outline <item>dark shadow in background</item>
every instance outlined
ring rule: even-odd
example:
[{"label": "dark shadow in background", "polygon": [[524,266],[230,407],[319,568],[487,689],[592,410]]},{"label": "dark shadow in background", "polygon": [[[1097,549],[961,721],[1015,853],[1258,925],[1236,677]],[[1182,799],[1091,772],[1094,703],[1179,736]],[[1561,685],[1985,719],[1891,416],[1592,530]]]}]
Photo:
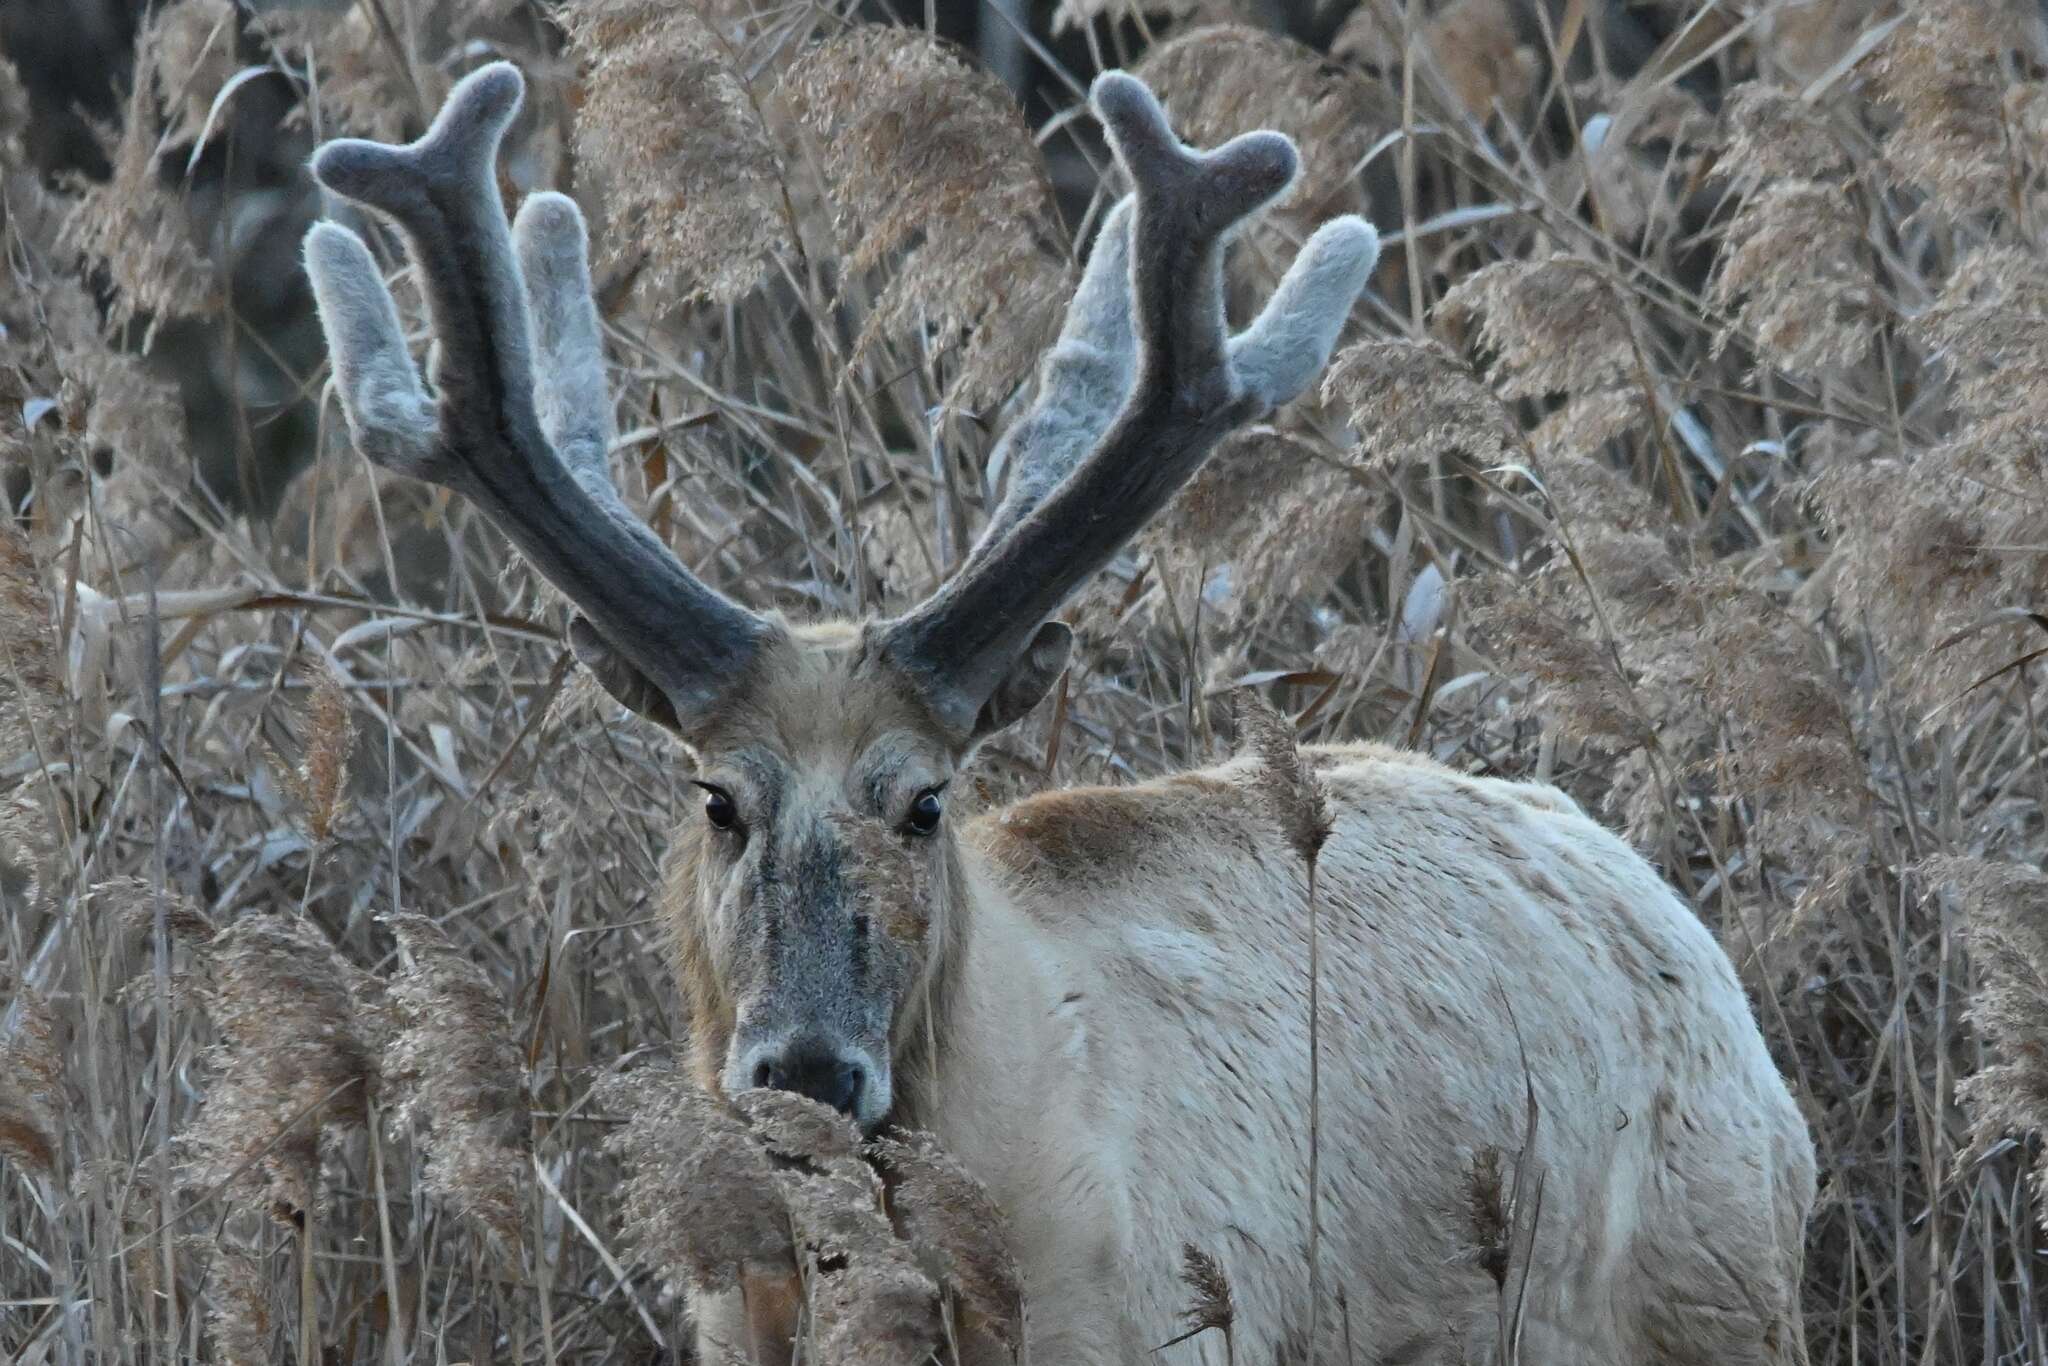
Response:
[{"label": "dark shadow in background", "polygon": [[[273,75],[242,85],[188,178],[180,148],[162,157],[167,185],[189,205],[194,235],[229,283],[226,317],[172,322],[160,327],[148,362],[181,396],[197,504],[220,517],[246,516],[260,528],[314,452],[317,414],[297,378],[317,373],[323,343],[297,256],[302,231],[320,212],[319,197],[302,169],[311,144],[283,120],[295,99],[287,78]],[[134,36],[149,7],[147,0],[0,0],[0,52],[13,61],[31,100],[27,152],[44,178],[105,177],[109,163],[94,130],[117,123],[132,70]],[[1018,92],[1027,119],[1036,125],[1074,101],[1068,73],[1093,71],[1097,55],[1143,50],[1136,26],[1099,23],[1094,34],[1051,32],[1056,0],[903,0],[891,6],[869,1],[870,17],[931,27],[974,54]],[[1239,7],[1245,20],[1324,50],[1352,7],[1343,0],[1251,0]],[[1654,13],[1595,0],[1593,18],[1611,69],[1627,72],[1645,60],[1662,38]],[[1047,147],[1054,184],[1071,223],[1095,180],[1078,147],[1061,137]],[[1569,0],[1526,0],[1516,5],[1519,37],[1543,51],[1538,4],[1559,15]],[[1397,198],[1375,192],[1375,215],[1384,227],[1398,226]],[[263,64],[269,55],[245,33],[238,57],[246,65]],[[299,4],[345,6],[354,0],[297,0]],[[241,0],[260,9],[281,0]]]}]

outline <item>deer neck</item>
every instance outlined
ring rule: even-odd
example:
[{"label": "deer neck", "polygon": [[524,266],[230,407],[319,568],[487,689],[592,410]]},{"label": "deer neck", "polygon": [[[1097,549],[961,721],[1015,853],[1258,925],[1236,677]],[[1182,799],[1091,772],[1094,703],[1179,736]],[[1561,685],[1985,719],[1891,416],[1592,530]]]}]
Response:
[{"label": "deer neck", "polygon": [[897,1072],[902,1085],[895,1119],[903,1127],[930,1129],[973,1167],[970,1153],[1030,1139],[1089,1088],[1085,1005],[1094,995],[1080,946],[1063,942],[1021,903],[1018,895],[972,846],[962,846],[947,944],[928,989],[929,1009],[899,1044]]}]

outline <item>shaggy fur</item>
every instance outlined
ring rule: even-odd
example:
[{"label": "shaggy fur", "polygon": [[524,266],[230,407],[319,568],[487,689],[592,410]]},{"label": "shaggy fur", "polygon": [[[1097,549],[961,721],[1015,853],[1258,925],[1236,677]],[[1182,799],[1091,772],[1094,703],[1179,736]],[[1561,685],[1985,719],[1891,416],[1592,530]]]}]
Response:
[{"label": "shaggy fur", "polygon": [[[1801,1237],[1816,1178],[1807,1130],[1766,1050],[1726,955],[1645,862],[1553,788],[1460,776],[1412,753],[1360,745],[1307,751],[1329,791],[1336,831],[1320,855],[1322,1242],[1327,1281],[1345,1292],[1359,1361],[1489,1361],[1499,1319],[1496,1281],[1465,1249],[1469,1173],[1476,1156],[1524,1147],[1530,1086],[1540,1114],[1530,1171],[1544,1189],[1529,1264],[1523,1359],[1548,1363],[1774,1363],[1798,1361]],[[1304,1359],[1308,1037],[1304,878],[1258,765],[1242,761],[1133,788],[1052,792],[979,819],[925,851],[930,953],[897,1005],[894,1121],[932,1130],[1006,1211],[1026,1283],[1031,1357],[1060,1362],[1135,1362],[1176,1333],[1183,1245],[1213,1250],[1235,1290],[1238,1340],[1254,1355]],[[862,805],[863,773],[923,747],[873,659],[841,631],[812,633],[732,719],[712,753],[786,735],[785,781],[829,810]],[[685,828],[670,896],[700,1078],[721,1085],[736,1020],[726,904],[748,867],[717,852],[715,831]],[[708,1336],[778,1358],[791,1330],[755,1297],[750,1329],[735,1298],[700,1305]],[[868,748],[801,728],[825,709],[832,737],[875,736]],[[1322,1307],[1325,1350],[1341,1331],[1333,1295]],[[785,809],[779,824],[819,819]]]},{"label": "shaggy fur", "polygon": [[[1058,792],[955,832],[935,803],[982,739],[1034,706],[1063,666],[1070,636],[1050,615],[1193,475],[1220,437],[1301,391],[1322,368],[1377,251],[1371,227],[1345,218],[1319,228],[1252,328],[1231,338],[1221,308],[1223,243],[1294,176],[1294,146],[1276,133],[1248,133],[1209,153],[1183,148],[1143,84],[1111,72],[1093,97],[1136,192],[1089,271],[1020,436],[997,532],[941,592],[896,621],[802,627],[740,609],[702,584],[627,510],[603,470],[612,430],[578,215],[565,198],[537,195],[508,226],[488,172],[521,85],[502,64],[462,81],[426,137],[408,148],[332,143],[315,159],[322,182],[397,217],[416,253],[445,355],[433,427],[374,260],[345,229],[316,227],[307,251],[345,411],[366,455],[466,492],[587,615],[571,638],[613,696],[681,732],[695,754],[707,812],[679,835],[669,901],[697,1078],[710,1091],[784,1086],[840,1106],[870,1132],[888,1121],[930,1128],[1007,1214],[1027,1293],[1027,1347],[1043,1362],[1136,1362],[1175,1331],[1185,1247],[1213,1253],[1237,1298],[1236,1341],[1294,1363],[1335,1341],[1337,1300],[1308,1288],[1309,1115],[1320,1117],[1320,1265],[1356,1306],[1352,1347],[1370,1361],[1483,1361],[1494,1353],[1503,1277],[1465,1253],[1471,1172],[1522,1147],[1534,1241],[1524,1242],[1523,1359],[1551,1363],[1763,1363],[1796,1360],[1800,1234],[1814,1188],[1812,1149],[1722,952],[1642,859],[1551,790],[1463,778],[1416,757],[1364,746],[1318,753],[1333,833],[1292,843],[1270,773],[1249,762],[1129,791]],[[768,1283],[698,1304],[704,1359],[743,1343],[770,1364],[788,1357],[798,1295]],[[1319,846],[1321,1047],[1310,1048],[1306,853]]]}]

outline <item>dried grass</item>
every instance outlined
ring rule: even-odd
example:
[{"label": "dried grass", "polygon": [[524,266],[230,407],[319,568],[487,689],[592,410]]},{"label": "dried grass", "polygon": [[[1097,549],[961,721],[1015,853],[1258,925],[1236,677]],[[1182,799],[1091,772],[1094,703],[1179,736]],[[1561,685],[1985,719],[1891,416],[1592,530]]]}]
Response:
[{"label": "dried grass", "polygon": [[1782,180],[1765,185],[1746,199],[1730,227],[1728,248],[1718,265],[1712,288],[1714,303],[1733,310],[1739,327],[1772,363],[1802,375],[1852,365],[1866,355],[1878,316],[1873,286],[1863,260],[1862,226],[1846,194],[1836,187],[1816,181]]},{"label": "dried grass", "polygon": [[26,535],[15,525],[0,526],[0,746],[7,754],[38,753],[53,757],[67,695],[54,645],[54,618],[41,570]]},{"label": "dried grass", "polygon": [[1539,398],[1549,394],[1597,392],[1631,380],[1638,364],[1636,347],[1621,300],[1596,264],[1561,252],[1538,262],[1497,262],[1468,275],[1439,299],[1433,319],[1456,332],[1475,331],[1479,345],[1492,355],[1489,377],[1496,392],[1508,399]]},{"label": "dried grass", "polygon": [[[1322,53],[1248,29],[1250,6],[1066,4],[1107,62],[1148,62],[1197,137],[1277,125],[1305,139],[1309,188],[1237,256],[1246,276],[1269,275],[1316,198],[1365,204],[1389,239],[1385,263],[1324,390],[1225,447],[1143,545],[1073,606],[1079,646],[1061,702],[988,746],[958,796],[1149,776],[1214,756],[1204,699],[1246,680],[1287,709],[1251,772],[1287,814],[1315,810],[1296,742],[1368,739],[1415,747],[1475,773],[1550,781],[1627,833],[1727,945],[1818,1140],[1824,1193],[1808,1236],[1804,1317],[1811,1360],[1893,1366],[2038,1355],[2044,997],[2040,913],[2048,560],[2038,549],[2047,368],[2040,55],[2008,4],[1764,0],[1732,31],[1694,0],[1599,11],[1687,38],[1653,65],[1592,23],[1575,40],[1606,69],[1527,85],[1532,7],[1467,0],[1396,13],[1392,41]],[[198,491],[171,368],[198,394],[230,335],[277,351],[294,373],[202,421],[313,432],[322,375],[285,323],[217,316],[146,359],[114,346],[252,283],[192,248],[218,185],[183,180],[186,137],[228,74],[219,0],[161,4],[111,145],[116,178],[88,191],[39,183],[20,96],[0,66],[0,468],[11,503],[0,545],[0,1043],[0,1244],[0,1302],[48,1306],[0,1315],[0,1350],[29,1359],[656,1360],[687,1350],[675,1288],[804,1274],[817,1352],[835,1360],[952,1358],[955,1338],[1014,1343],[1018,1292],[971,1183],[919,1138],[866,1147],[837,1119],[792,1102],[715,1103],[658,1063],[682,1042],[655,890],[671,826],[693,806],[686,762],[575,681],[533,576],[466,507],[323,460],[273,525],[225,515]],[[983,456],[1070,288],[1066,223],[1101,185],[1074,147],[1094,136],[1057,83],[1021,104],[954,48],[817,9],[574,5],[572,49],[516,6],[439,1],[249,18],[242,50],[318,76],[280,140],[347,130],[401,138],[486,49],[519,57],[534,78],[504,181],[573,185],[598,227],[627,495],[711,582],[799,615],[892,603],[943,575],[984,515]],[[1519,1274],[1511,1158],[1446,1153],[1469,1199],[1440,1216],[1506,1300]],[[870,912],[922,945],[935,891],[881,830],[855,822]],[[1189,1261],[1201,1346],[1216,1357],[1229,1281]],[[217,199],[245,229],[313,204],[235,187]],[[1320,1292],[1372,1330],[1360,1276],[1323,1263]],[[1223,1354],[1265,1359],[1236,1317]]]},{"label": "dried grass", "polygon": [[1905,23],[1891,34],[1866,63],[1878,99],[1898,115],[1898,123],[1885,138],[1882,149],[1890,170],[1901,180],[1927,191],[1929,207],[1956,216],[1996,207],[2010,197],[2024,169],[2025,146],[2009,141],[2007,101],[2027,98],[2029,91],[2013,83],[2005,66],[2006,49],[2026,41],[2021,8],[1990,0],[1922,0]]},{"label": "dried grass", "polygon": [[320,929],[300,918],[249,914],[208,943],[198,1002],[219,1038],[207,1057],[213,1073],[204,1106],[183,1139],[188,1150],[185,1184],[195,1190],[228,1189],[235,1203],[296,1228],[323,1206],[325,1193],[320,1171],[324,1148],[343,1130],[362,1128],[377,1080],[375,1060],[358,1027],[346,967]]},{"label": "dried grass", "polygon": [[1236,1309],[1229,1280],[1220,1262],[1192,1243],[1184,1244],[1181,1280],[1190,1292],[1190,1303],[1181,1315],[1187,1328],[1182,1334],[1162,1345],[1162,1349],[1190,1339],[1204,1332],[1218,1331],[1224,1338],[1226,1362],[1234,1362],[1235,1354],[1233,1334],[1236,1318]]},{"label": "dried grass", "polygon": [[429,1129],[421,1187],[480,1222],[501,1248],[517,1252],[530,1199],[530,1129],[522,1057],[497,987],[439,926],[419,915],[400,915],[390,922],[410,962],[387,986],[392,1029],[379,1066],[387,1100],[397,1100],[396,1117],[403,1122],[420,1121]]},{"label": "dried grass", "polygon": [[1141,545],[1189,563],[1221,567],[1226,599],[1242,614],[1263,611],[1275,597],[1288,600],[1319,589],[1354,560],[1361,537],[1383,505],[1382,488],[1360,465],[1333,457],[1323,444],[1259,425],[1228,438],[1141,539]]},{"label": "dried grass", "polygon": [[876,1140],[871,1153],[896,1178],[890,1197],[898,1225],[927,1275],[954,1293],[974,1327],[990,1335],[1014,1356],[1024,1350],[1025,1292],[1021,1272],[1007,1239],[1008,1222],[983,1185],[928,1134],[913,1134],[901,1139]]},{"label": "dried grass", "polygon": [[604,206],[613,223],[605,248],[614,269],[633,245],[648,257],[637,283],[644,297],[670,303],[701,293],[720,303],[732,301],[760,282],[770,253],[795,247],[784,205],[779,155],[730,43],[707,16],[690,6],[654,0],[580,0],[561,11],[582,70],[583,100],[576,127],[577,154],[604,177]]},{"label": "dried grass", "polygon": [[782,1270],[793,1266],[789,1219],[766,1148],[756,1142],[747,1124],[728,1107],[671,1069],[647,1066],[605,1080],[597,1091],[599,1103],[631,1119],[604,1141],[607,1151],[618,1157],[629,1174],[621,1192],[622,1232],[639,1259],[674,1285],[709,1291],[733,1289],[748,1272]]},{"label": "dried grass", "polygon": [[246,1250],[224,1249],[214,1260],[210,1272],[208,1327],[212,1346],[222,1366],[264,1366],[275,1361],[274,1322],[271,1305],[272,1276],[260,1257]]},{"label": "dried grass", "polygon": [[916,324],[969,335],[957,369],[956,391],[969,407],[988,402],[1025,377],[1054,334],[1071,284],[1065,242],[1042,161],[1008,91],[930,35],[866,25],[820,43],[789,67],[780,91],[817,141],[817,152],[851,273],[870,269],[896,253],[907,253],[877,298],[861,344],[882,332]]},{"label": "dried grass", "polygon": [[[208,25],[205,14],[190,22],[182,5],[160,8],[136,36],[134,74],[123,120],[108,149],[113,173],[108,180],[83,188],[65,221],[63,245],[108,274],[116,292],[106,320],[110,330],[120,330],[139,318],[145,320],[145,347],[157,324],[170,318],[211,313],[221,305],[220,285],[212,266],[194,242],[187,215],[180,209],[166,174],[167,131],[160,122],[166,112],[181,124],[190,115],[186,95],[206,88],[185,78],[201,74],[168,65],[174,57],[192,58],[194,30]],[[231,4],[209,7],[233,11]]]},{"label": "dried grass", "polygon": [[1269,797],[1284,840],[1308,868],[1313,866],[1333,827],[1327,791],[1320,778],[1303,760],[1292,724],[1252,689],[1240,689],[1232,695],[1234,717],[1242,746],[1258,759],[1262,791]]},{"label": "dried grass", "polygon": [[1518,448],[1520,439],[1498,397],[1449,351],[1435,342],[1360,341],[1336,356],[1323,385],[1323,402],[1343,409],[1358,432],[1358,453],[1361,461],[1389,468],[1423,462],[1455,451],[1483,465],[1504,457]]},{"label": "dried grass", "polygon": [[[1956,1158],[1961,1171],[1984,1159],[2005,1136],[2048,1134],[2048,878],[2037,868],[1989,860],[1951,859],[1938,861],[1928,872],[1936,882],[1953,884],[1967,920],[1969,941],[1983,966],[1983,977],[1970,1008],[1972,1021],[1995,1051],[1995,1058],[1964,1082],[1957,1093],[1973,1117],[1972,1144]],[[2031,1174],[2037,1217],[2048,1230],[2048,1151],[2035,1143]]]},{"label": "dried grass", "polygon": [[8,1034],[0,1039],[0,1155],[21,1168],[49,1179],[59,1176],[63,1137],[63,1058],[57,1018],[50,1002],[31,988],[18,988],[14,994],[17,1016]]},{"label": "dried grass", "polygon": [[329,670],[318,674],[304,720],[307,733],[303,758],[297,766],[282,765],[283,776],[303,814],[309,833],[316,843],[328,840],[340,813],[347,779],[347,761],[355,736],[347,698],[338,679]]}]

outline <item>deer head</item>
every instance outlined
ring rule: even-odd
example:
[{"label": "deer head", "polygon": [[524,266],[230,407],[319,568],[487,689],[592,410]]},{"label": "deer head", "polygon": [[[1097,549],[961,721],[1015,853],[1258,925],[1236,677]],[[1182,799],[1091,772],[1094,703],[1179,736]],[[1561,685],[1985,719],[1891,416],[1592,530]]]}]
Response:
[{"label": "deer head", "polygon": [[911,1035],[962,923],[959,852],[945,818],[945,786],[979,743],[1027,714],[1064,669],[1072,636],[1053,614],[1174,496],[1226,433],[1298,395],[1321,370],[1378,254],[1372,226],[1353,216],[1330,221],[1312,236],[1256,321],[1233,337],[1224,321],[1222,267],[1227,237],[1291,184],[1298,156],[1285,136],[1254,131],[1206,153],[1182,146],[1147,87],[1122,72],[1100,76],[1090,96],[1134,192],[1109,216],[1054,348],[1043,363],[1035,406],[1002,439],[1008,492],[963,565],[933,596],[896,619],[804,626],[746,609],[698,580],[622,501],[608,473],[614,423],[580,212],[562,194],[533,194],[508,225],[493,175],[498,144],[523,95],[518,71],[495,63],[462,80],[423,139],[403,147],[344,139],[320,148],[313,169],[326,188],[388,214],[404,232],[421,277],[441,355],[430,396],[407,349],[395,306],[368,248],[351,230],[323,221],[308,232],[305,256],[331,351],[336,390],[358,450],[374,462],[467,495],[577,608],[568,636],[579,659],[620,703],[676,733],[693,754],[704,810],[680,835],[681,947],[701,1071],[727,1090],[766,1085],[802,1091],[875,1126],[891,1110],[898,1045]]}]

